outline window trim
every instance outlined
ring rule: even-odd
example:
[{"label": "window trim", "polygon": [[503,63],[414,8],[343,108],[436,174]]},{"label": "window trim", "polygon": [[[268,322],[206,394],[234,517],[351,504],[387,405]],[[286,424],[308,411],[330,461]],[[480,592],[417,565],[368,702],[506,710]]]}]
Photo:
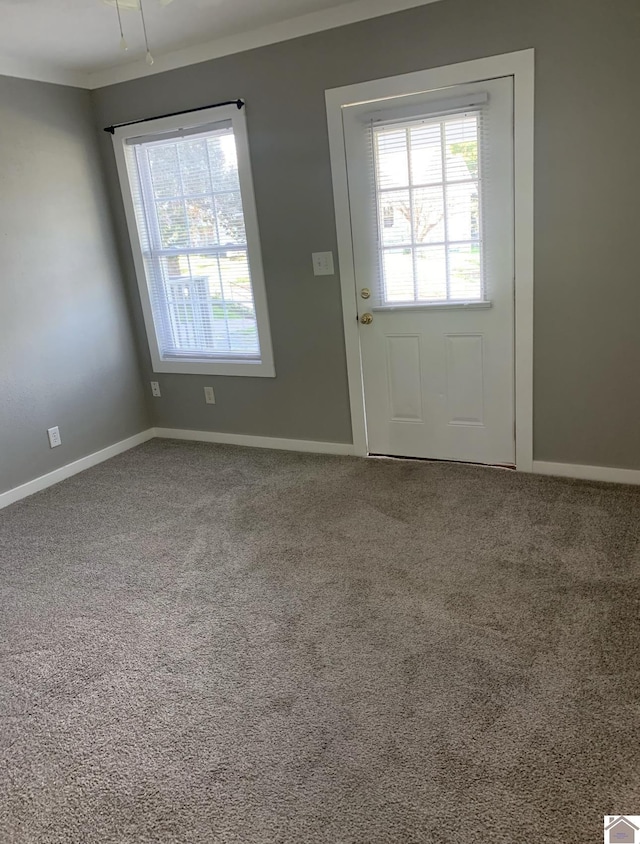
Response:
[{"label": "window trim", "polygon": [[[165,373],[275,377],[272,345],[265,284],[246,123],[245,108],[238,109],[235,104],[181,115],[146,121],[142,132],[141,123],[116,128],[113,135],[114,151],[148,342],[154,372]],[[243,361],[192,357],[181,360],[165,360],[160,354],[134,206],[125,153],[125,146],[128,139],[150,136],[203,126],[230,120],[235,138],[238,164],[238,174],[245,224],[247,248],[260,348],[260,359]]]}]

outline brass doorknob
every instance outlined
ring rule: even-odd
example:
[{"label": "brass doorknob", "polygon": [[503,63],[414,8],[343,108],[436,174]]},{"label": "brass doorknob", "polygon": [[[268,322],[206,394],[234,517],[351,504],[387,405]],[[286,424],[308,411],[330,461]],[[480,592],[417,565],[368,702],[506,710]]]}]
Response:
[{"label": "brass doorknob", "polygon": [[370,313],[365,313],[360,316],[360,322],[364,325],[368,325],[372,323],[373,321],[373,315]]}]

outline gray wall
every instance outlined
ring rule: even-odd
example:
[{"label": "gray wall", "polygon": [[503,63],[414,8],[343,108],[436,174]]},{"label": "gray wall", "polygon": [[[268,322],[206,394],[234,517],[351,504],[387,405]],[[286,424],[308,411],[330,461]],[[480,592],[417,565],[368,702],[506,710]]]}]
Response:
[{"label": "gray wall", "polygon": [[[149,421],[141,385],[139,367],[100,166],[89,92],[0,76],[0,493],[147,428]],[[64,444],[50,450],[45,429],[58,424]]]},{"label": "gray wall", "polygon": [[[637,0],[447,0],[435,4],[94,91],[99,126],[237,97],[245,98],[277,371],[277,379],[160,375],[164,398],[153,401],[153,414],[157,425],[323,440],[350,441],[350,425],[338,280],[312,277],[310,252],[336,249],[324,97],[326,88],[527,48],[537,49],[535,376],[535,455],[536,459],[640,468],[640,393],[638,375],[640,365],[638,223],[640,120],[635,106],[640,75],[640,23]],[[128,285],[135,287],[108,137],[103,137],[103,149],[119,230]],[[218,404],[207,408],[201,392],[203,383],[214,383]],[[139,304],[134,313],[141,334]],[[146,380],[152,372],[144,359]]]}]

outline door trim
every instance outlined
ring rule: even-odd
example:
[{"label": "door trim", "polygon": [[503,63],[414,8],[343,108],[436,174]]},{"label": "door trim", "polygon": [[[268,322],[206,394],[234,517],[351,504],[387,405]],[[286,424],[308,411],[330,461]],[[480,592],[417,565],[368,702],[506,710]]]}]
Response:
[{"label": "door trim", "polygon": [[332,89],[325,92],[335,210],[341,289],[354,453],[363,457],[368,454],[361,358],[358,327],[355,276],[342,108],[348,105],[507,76],[514,77],[514,178],[515,288],[515,415],[516,469],[530,473],[533,467],[533,265],[534,115],[534,49],[521,51]]}]

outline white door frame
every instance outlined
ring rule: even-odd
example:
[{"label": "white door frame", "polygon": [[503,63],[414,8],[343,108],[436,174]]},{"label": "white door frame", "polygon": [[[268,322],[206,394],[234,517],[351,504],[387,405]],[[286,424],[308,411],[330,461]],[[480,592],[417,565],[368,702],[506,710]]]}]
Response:
[{"label": "white door frame", "polygon": [[532,49],[332,89],[325,91],[338,246],[342,302],[354,451],[356,455],[366,456],[368,452],[359,334],[347,170],[342,112],[345,106],[507,76],[514,77],[514,139],[515,323],[515,413],[516,469],[531,473],[533,461],[533,241],[534,137],[534,50]]}]

